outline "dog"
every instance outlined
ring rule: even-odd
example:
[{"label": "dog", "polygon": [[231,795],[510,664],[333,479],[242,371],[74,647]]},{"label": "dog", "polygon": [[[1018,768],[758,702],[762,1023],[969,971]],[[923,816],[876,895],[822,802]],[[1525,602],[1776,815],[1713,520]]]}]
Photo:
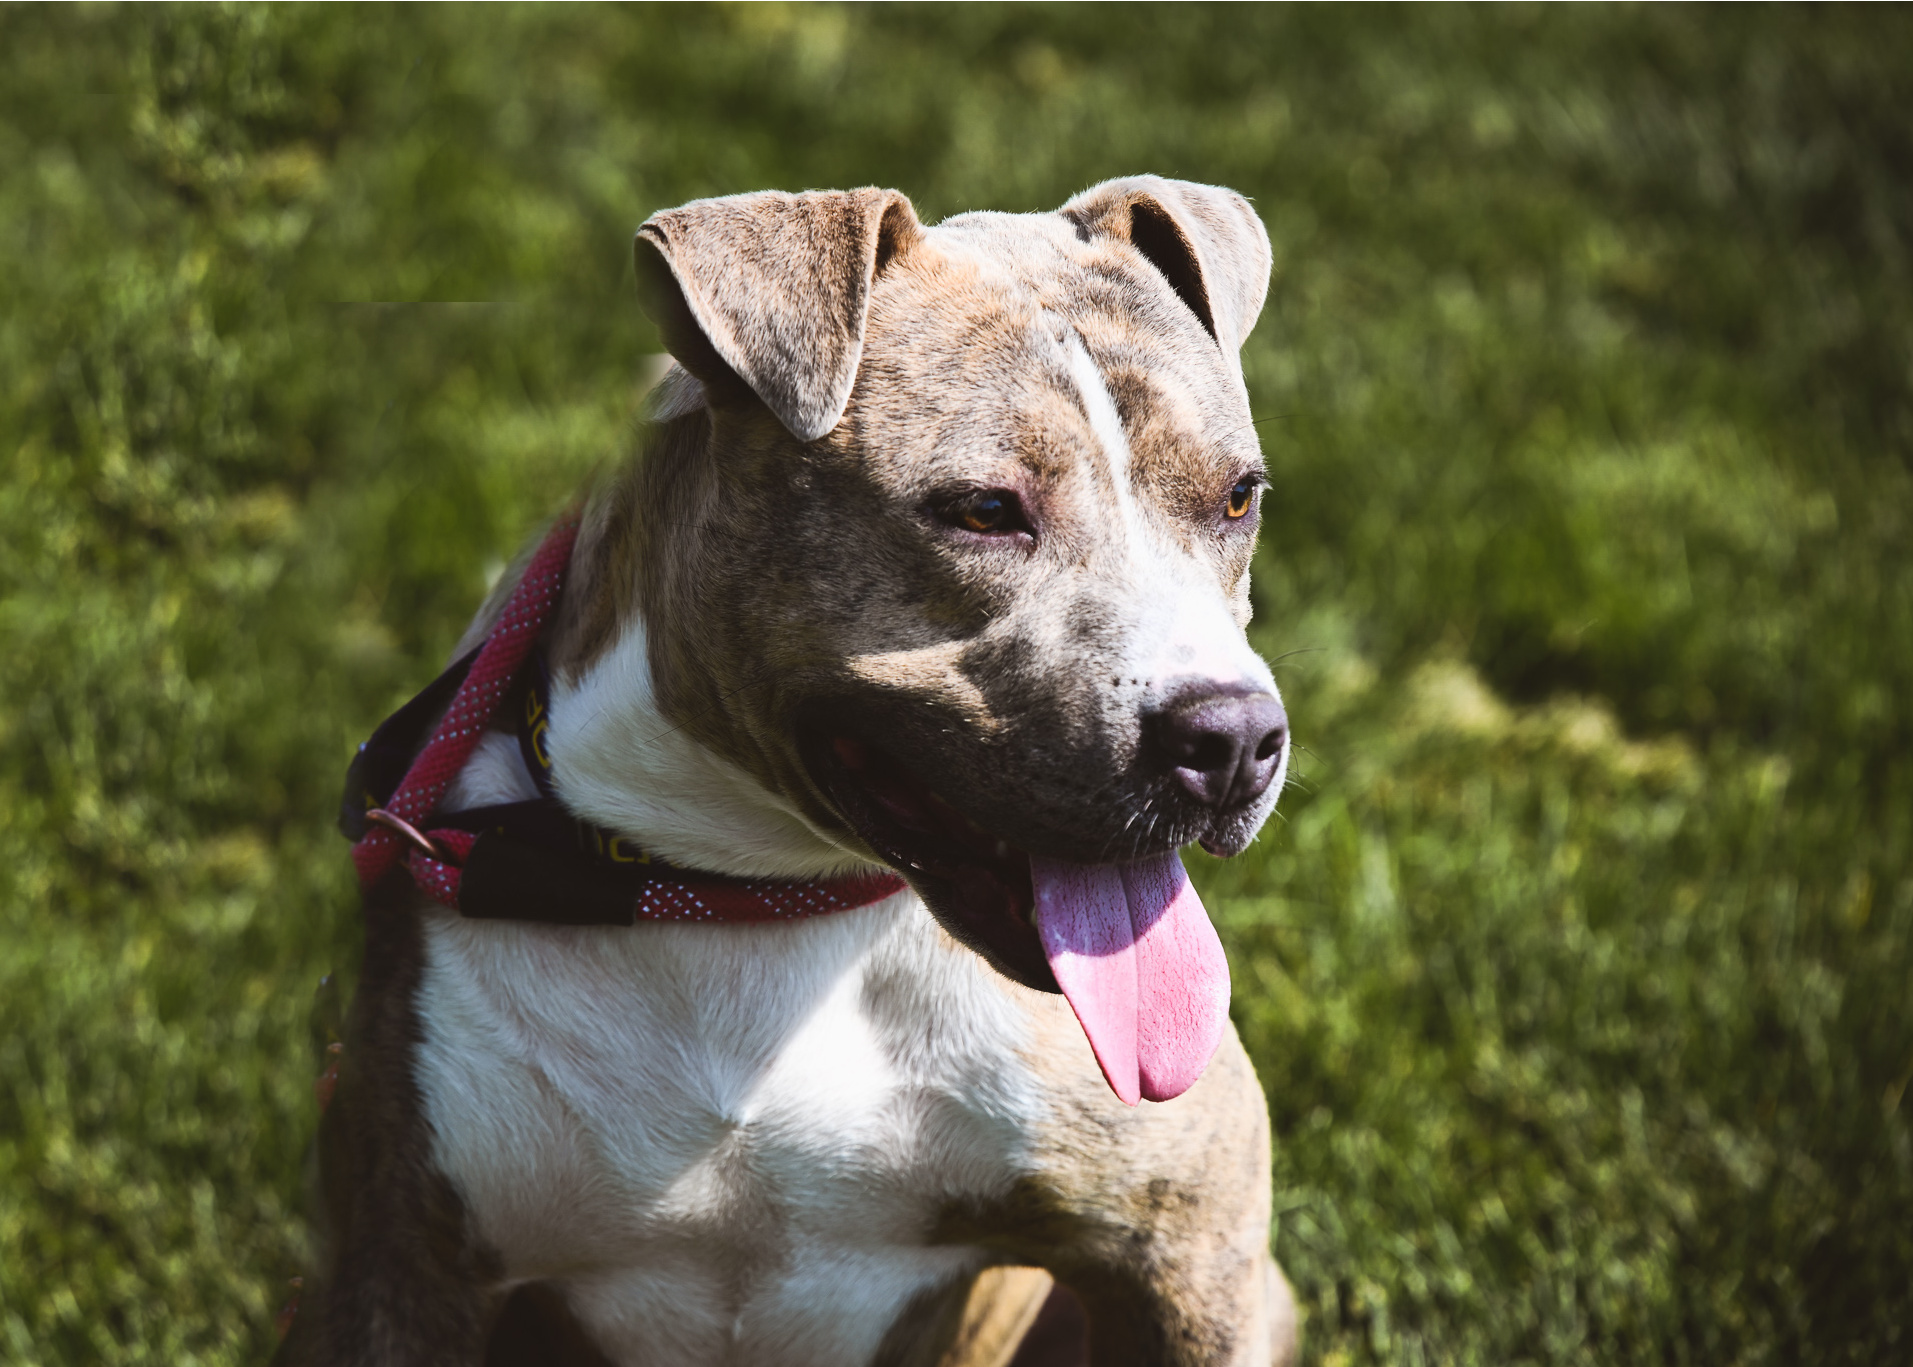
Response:
[{"label": "dog", "polygon": [[[898,191],[762,193],[699,201],[653,216],[636,236],[639,291],[672,357],[631,462],[601,478],[547,548],[506,575],[460,647],[463,693],[428,690],[361,759],[417,775],[420,726],[457,751],[456,773],[404,816],[375,784],[345,814],[368,880],[365,960],[320,1138],[321,1245],[279,1360],[291,1364],[578,1362],[632,1364],[1273,1364],[1295,1356],[1297,1311],[1271,1251],[1267,1104],[1227,1017],[1228,965],[1176,851],[1239,854],[1274,808],[1289,761],[1288,721],[1270,671],[1243,634],[1265,473],[1238,358],[1269,286],[1270,241],[1248,201],[1229,190],[1144,175],[1096,185],[1051,214],[966,213],[926,227]],[[592,835],[565,853],[463,814],[543,812]],[[493,667],[490,641],[535,637],[535,663]]]}]

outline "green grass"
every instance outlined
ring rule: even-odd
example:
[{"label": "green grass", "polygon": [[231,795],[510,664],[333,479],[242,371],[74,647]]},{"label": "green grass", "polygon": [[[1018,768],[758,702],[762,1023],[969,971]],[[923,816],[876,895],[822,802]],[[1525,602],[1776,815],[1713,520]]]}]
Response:
[{"label": "green grass", "polygon": [[1236,967],[1236,1016],[1267,1084],[1277,1132],[1277,1250],[1303,1297],[1310,1362],[1895,1363],[1913,1354],[1913,370],[1913,21],[1896,9],[757,8],[0,10],[0,1347],[20,1364],[256,1362],[298,1253],[303,1152],[315,1120],[306,1014],[319,975],[354,962],[356,910],[329,810],[351,743],[433,671],[493,572],[584,472],[625,445],[650,336],[630,300],[629,233],[648,212],[696,196],[768,187],[897,185],[928,219],[966,208],[1048,209],[1098,177],[1145,170],[1233,185],[1257,199],[1279,272],[1245,362],[1273,473],[1256,593],[1258,642],[1280,665],[1306,762],[1280,820],[1234,864],[1192,858]]}]

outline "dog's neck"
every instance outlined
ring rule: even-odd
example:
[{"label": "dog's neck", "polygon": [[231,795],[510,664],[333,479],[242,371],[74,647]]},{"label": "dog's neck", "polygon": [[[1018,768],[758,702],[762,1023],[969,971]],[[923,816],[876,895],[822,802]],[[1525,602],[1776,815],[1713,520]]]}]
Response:
[{"label": "dog's neck", "polygon": [[[571,814],[626,837],[676,866],[742,877],[809,879],[869,870],[872,861],[839,844],[743,771],[664,718],[656,704],[644,621],[634,618],[616,643],[574,679],[554,682],[547,744],[555,791]],[[514,737],[495,731],[486,737],[446,794],[444,806],[449,812],[540,797]]]},{"label": "dog's neck", "polygon": [[792,806],[663,715],[654,689],[647,629],[642,618],[631,618],[614,645],[573,677],[554,681],[549,745],[556,791],[575,815],[635,839],[646,849],[681,867],[758,878],[814,878],[870,869],[871,862],[818,829]]}]

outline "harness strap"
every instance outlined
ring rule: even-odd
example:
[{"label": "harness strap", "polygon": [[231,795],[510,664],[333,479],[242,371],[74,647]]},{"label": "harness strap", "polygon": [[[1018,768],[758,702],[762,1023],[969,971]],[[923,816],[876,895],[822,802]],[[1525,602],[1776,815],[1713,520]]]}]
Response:
[{"label": "harness strap", "polygon": [[[579,525],[575,512],[555,525],[537,551],[490,636],[383,723],[360,749],[349,772],[339,825],[350,840],[361,884],[368,892],[401,863],[426,895],[470,918],[629,926],[638,919],[737,922],[795,919],[868,905],[905,889],[905,881],[886,871],[825,880],[742,879],[673,867],[630,840],[571,816],[554,794],[545,739],[551,695],[539,642],[561,590]],[[497,718],[514,731],[541,798],[444,814],[436,811],[451,783]],[[439,722],[421,747],[416,739],[436,715]]]},{"label": "harness strap", "polygon": [[[539,637],[560,592],[580,522],[575,511],[558,520],[539,547],[498,622],[469,666],[438,726],[393,793],[381,804],[382,810],[417,829],[423,825],[472,754],[524,660]],[[404,849],[404,837],[389,825],[373,825],[352,848],[362,889],[372,887],[390,870]],[[416,847],[404,852],[407,864],[421,888],[448,905],[456,906],[462,857],[470,848],[457,849],[455,844],[445,851],[456,854],[460,862],[448,862]]]}]

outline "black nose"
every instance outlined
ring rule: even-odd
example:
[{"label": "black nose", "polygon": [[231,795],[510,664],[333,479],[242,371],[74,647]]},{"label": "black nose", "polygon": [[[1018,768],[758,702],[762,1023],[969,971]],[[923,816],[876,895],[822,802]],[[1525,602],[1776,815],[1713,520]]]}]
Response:
[{"label": "black nose", "polygon": [[1184,699],[1150,718],[1156,751],[1170,763],[1177,778],[1197,799],[1220,810],[1250,802],[1267,790],[1281,758],[1287,736],[1287,718],[1281,702],[1267,693],[1234,694],[1217,692]]}]

